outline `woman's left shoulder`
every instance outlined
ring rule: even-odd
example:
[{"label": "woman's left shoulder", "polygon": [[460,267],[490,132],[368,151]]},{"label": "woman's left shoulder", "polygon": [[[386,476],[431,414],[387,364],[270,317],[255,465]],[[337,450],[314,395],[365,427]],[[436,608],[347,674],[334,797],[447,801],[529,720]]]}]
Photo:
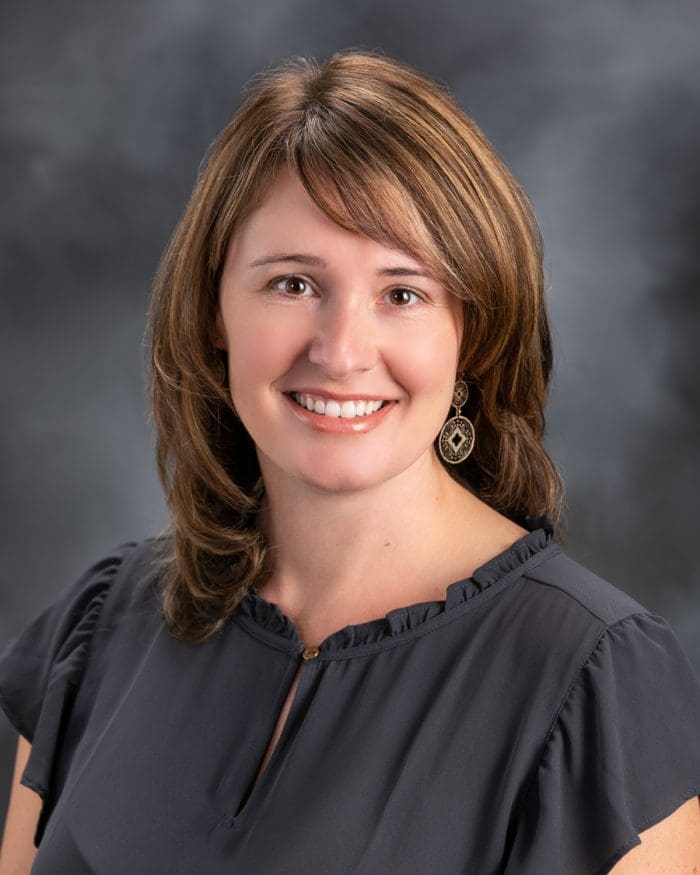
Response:
[{"label": "woman's left shoulder", "polygon": [[700,792],[700,683],[668,620],[653,613],[623,591],[555,548],[525,571],[516,595],[519,639],[530,648],[523,668],[533,662],[539,679],[549,665],[556,694],[547,729],[538,749],[537,763],[521,799],[509,872],[590,871],[607,872],[640,841],[639,834],[661,821]]},{"label": "woman's left shoulder", "polygon": [[533,563],[524,576],[529,581],[536,587],[545,587],[551,597],[559,598],[572,603],[606,626],[614,625],[625,618],[638,613],[649,613],[646,607],[629,594],[622,588],[600,576],[574,559],[558,545],[552,541],[549,549],[543,556],[543,562]]},{"label": "woman's left shoulder", "polygon": [[529,555],[523,555],[522,571],[517,587],[512,588],[510,609],[517,617],[519,639],[535,663],[559,667],[561,681],[568,687],[576,675],[593,665],[597,668],[595,679],[616,675],[618,682],[629,687],[636,686],[639,678],[661,677],[665,674],[683,679],[692,686],[697,684],[694,671],[669,620],[653,612],[622,588],[603,578],[571,557],[547,534],[537,540],[534,532],[521,545],[521,549],[528,545]]}]

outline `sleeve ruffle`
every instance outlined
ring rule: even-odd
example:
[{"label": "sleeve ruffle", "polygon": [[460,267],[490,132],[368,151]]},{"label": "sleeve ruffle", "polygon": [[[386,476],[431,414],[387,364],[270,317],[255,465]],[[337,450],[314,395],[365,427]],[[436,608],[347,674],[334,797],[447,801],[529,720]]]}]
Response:
[{"label": "sleeve ruffle", "polygon": [[125,544],[91,567],[49,607],[45,610],[20,634],[0,648],[0,705],[17,731],[31,743],[31,752],[20,782],[39,794],[43,803],[35,840],[37,846],[57,792],[54,780],[59,758],[64,772],[66,761],[73,753],[61,747],[73,703],[82,679],[91,642],[113,579],[130,545]]},{"label": "sleeve ruffle", "polygon": [[665,818],[686,801],[700,793],[700,684],[668,623],[662,617],[640,612],[607,628],[575,680],[553,724],[536,771],[526,789],[513,830],[510,856],[505,872],[520,875],[606,873],[632,848],[640,843],[639,833]]}]

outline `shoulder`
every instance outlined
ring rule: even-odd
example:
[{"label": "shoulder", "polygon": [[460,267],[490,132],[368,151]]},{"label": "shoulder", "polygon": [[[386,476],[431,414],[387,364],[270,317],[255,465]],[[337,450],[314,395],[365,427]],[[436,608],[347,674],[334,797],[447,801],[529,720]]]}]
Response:
[{"label": "shoulder", "polygon": [[[528,640],[533,650],[556,654],[568,664],[568,677],[574,685],[567,685],[567,695],[571,695],[577,685],[585,686],[589,693],[608,676],[616,676],[617,681],[632,684],[631,677],[637,678],[651,690],[653,677],[660,678],[680,671],[692,686],[693,670],[669,622],[663,617],[654,613],[625,591],[574,560],[554,544],[553,549],[525,571],[517,596],[521,623],[529,629]],[[584,678],[595,684],[581,684]]]},{"label": "shoulder", "polygon": [[77,578],[59,590],[58,595],[36,615],[30,623],[0,649],[0,676],[16,677],[20,666],[23,673],[31,668],[37,676],[36,683],[41,687],[57,665],[75,681],[81,672],[88,650],[95,651],[95,638],[105,643],[116,631],[157,623],[160,617],[160,582],[169,551],[169,538],[147,538],[141,541],[121,543],[92,562]]},{"label": "shoulder", "polygon": [[530,594],[546,601],[558,601],[568,605],[570,612],[580,615],[582,621],[605,627],[611,626],[635,614],[649,613],[646,607],[620,588],[579,563],[556,545],[540,563],[534,563],[526,572],[523,579]]},{"label": "shoulder", "polygon": [[100,575],[101,569],[106,566],[108,570],[106,582],[108,590],[107,604],[111,607],[119,606],[136,608],[147,604],[158,598],[160,584],[168,566],[172,553],[172,538],[164,536],[145,538],[139,541],[132,541],[121,544],[89,568],[82,578],[88,580]]},{"label": "shoulder", "polygon": [[116,701],[133,677],[133,672],[148,642],[162,627],[158,583],[169,549],[165,539],[150,538],[139,542],[123,543],[104,554],[70,584],[15,637],[0,647],[0,706],[19,734],[31,743],[31,751],[22,771],[21,783],[39,794],[44,801],[37,831],[40,838],[79,741],[94,715],[101,713],[96,705],[101,695],[104,702]]},{"label": "shoulder", "polygon": [[[603,763],[608,746],[620,743],[626,748],[624,769],[646,762],[647,769],[669,770],[656,778],[659,789],[669,774],[682,785],[682,756],[671,763],[658,752],[662,746],[679,744],[688,764],[700,775],[700,746],[695,739],[700,721],[700,682],[670,623],[619,588],[578,563],[557,547],[525,573],[519,593],[519,631],[530,661],[533,689],[538,681],[551,685],[552,696],[547,709],[552,716],[545,742],[550,749],[566,737],[568,743],[593,750],[598,743],[605,748],[598,751]],[[637,823],[644,826],[641,807]],[[669,800],[674,788],[666,787]],[[638,757],[648,747],[647,757]]]},{"label": "shoulder", "polygon": [[700,790],[700,746],[697,729],[700,724],[700,683],[670,624],[617,587],[576,562],[557,547],[532,559],[512,593],[507,617],[509,633],[515,637],[511,658],[527,691],[529,712],[537,712],[538,740],[533,749],[533,760],[520,797],[510,871],[524,874],[555,871],[606,871],[640,841],[639,834],[664,818]]},{"label": "shoulder", "polygon": [[87,568],[78,580],[73,583],[45,613],[55,623],[63,618],[72,640],[76,640],[77,627],[90,628],[90,650],[94,658],[104,650],[106,659],[115,646],[120,650],[138,647],[161,629],[164,621],[162,610],[162,584],[165,578],[172,547],[172,539],[167,537],[149,537],[141,540],[122,543]]},{"label": "shoulder", "polygon": [[[519,674],[528,688],[542,692],[544,708],[554,719],[564,704],[574,696],[582,696],[593,703],[604,685],[618,683],[646,699],[646,691],[660,686],[672,675],[682,676],[690,688],[694,685],[692,668],[670,624],[620,588],[575,561],[554,543],[528,560],[521,576],[510,589],[498,614],[498,630],[508,629],[507,646],[519,666]],[[501,636],[501,648],[507,644]]]}]

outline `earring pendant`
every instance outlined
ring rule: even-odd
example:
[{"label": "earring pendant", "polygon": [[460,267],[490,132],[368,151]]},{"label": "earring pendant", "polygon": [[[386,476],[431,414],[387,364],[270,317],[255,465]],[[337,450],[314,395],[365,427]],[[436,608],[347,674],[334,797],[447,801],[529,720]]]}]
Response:
[{"label": "earring pendant", "polygon": [[455,383],[452,404],[456,409],[456,414],[445,422],[440,432],[438,440],[438,449],[443,460],[450,464],[457,464],[462,462],[469,456],[473,449],[475,440],[475,431],[472,422],[467,418],[461,415],[461,409],[468,399],[468,386],[466,382],[459,380]]}]

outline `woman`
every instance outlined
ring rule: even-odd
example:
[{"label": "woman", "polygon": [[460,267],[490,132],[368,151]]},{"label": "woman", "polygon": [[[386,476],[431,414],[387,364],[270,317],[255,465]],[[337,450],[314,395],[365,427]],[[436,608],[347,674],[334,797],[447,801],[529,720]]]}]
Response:
[{"label": "woman", "polygon": [[543,411],[551,363],[539,235],[526,198],[481,134],[442,89],[406,67],[374,54],[338,53],[321,67],[301,60],[262,76],[214,145],[156,278],[150,325],[159,468],[172,514],[172,534],[119,548],[92,568],[1,654],[0,689],[7,714],[21,735],[1,872],[29,872],[36,844],[35,873],[464,873],[554,873],[691,871],[699,849],[700,687],[667,623],[566,557],[556,540],[560,495],[558,476],[542,445]]}]

